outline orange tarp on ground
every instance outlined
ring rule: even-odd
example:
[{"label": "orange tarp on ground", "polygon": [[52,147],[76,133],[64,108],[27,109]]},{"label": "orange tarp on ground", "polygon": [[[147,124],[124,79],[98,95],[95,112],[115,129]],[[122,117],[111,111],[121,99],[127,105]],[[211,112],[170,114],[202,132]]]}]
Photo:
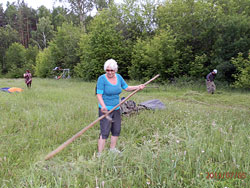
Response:
[{"label": "orange tarp on ground", "polygon": [[0,88],[0,91],[3,91],[11,93],[16,92],[21,92],[24,90],[22,88],[12,87],[8,88]]},{"label": "orange tarp on ground", "polygon": [[11,92],[22,92],[24,90],[21,88],[11,87],[13,88],[9,88],[8,91]]}]

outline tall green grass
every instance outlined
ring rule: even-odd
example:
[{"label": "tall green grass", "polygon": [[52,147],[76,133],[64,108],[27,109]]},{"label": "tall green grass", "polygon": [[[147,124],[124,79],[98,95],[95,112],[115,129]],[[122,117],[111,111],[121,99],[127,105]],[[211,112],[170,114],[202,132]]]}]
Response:
[{"label": "tall green grass", "polygon": [[[206,94],[206,88],[184,85],[163,85],[158,88],[147,88],[133,96],[132,99],[137,103],[152,99],[160,99],[166,106],[166,110],[148,111],[141,111],[135,115],[122,118],[122,130],[117,147],[122,151],[122,155],[115,155],[108,152],[109,139],[103,154],[100,158],[96,158],[97,146],[97,141],[99,133],[99,123],[89,130],[50,160],[45,161],[44,157],[49,153],[97,118],[97,100],[94,94],[95,82],[85,82],[74,80],[33,79],[32,89],[26,89],[23,79],[0,79],[0,87],[23,87],[25,92],[13,94],[0,92],[0,187],[77,187],[115,187],[193,187],[250,187],[249,172],[249,162],[250,155],[249,151],[250,99],[249,93],[231,92],[218,88],[217,93],[213,95]],[[245,179],[237,177],[218,179],[220,178],[207,178],[208,173],[228,173],[246,173]],[[126,92],[120,96],[128,96]]]}]

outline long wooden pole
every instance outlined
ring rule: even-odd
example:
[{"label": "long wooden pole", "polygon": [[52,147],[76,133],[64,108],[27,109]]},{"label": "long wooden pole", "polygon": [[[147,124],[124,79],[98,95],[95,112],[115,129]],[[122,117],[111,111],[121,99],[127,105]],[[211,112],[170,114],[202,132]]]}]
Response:
[{"label": "long wooden pole", "polygon": [[[105,114],[101,116],[97,119],[84,128],[72,137],[62,144],[57,148],[46,156],[45,159],[46,160],[50,159],[51,158],[62,150],[68,145],[74,141],[74,140],[80,136],[86,131],[98,122],[107,116],[112,112],[126,101],[131,97],[137,92],[141,89],[138,89],[134,91],[124,99],[117,105],[112,109]],[[145,83],[144,84],[145,86],[154,80],[161,75],[158,74],[151,79]]]}]

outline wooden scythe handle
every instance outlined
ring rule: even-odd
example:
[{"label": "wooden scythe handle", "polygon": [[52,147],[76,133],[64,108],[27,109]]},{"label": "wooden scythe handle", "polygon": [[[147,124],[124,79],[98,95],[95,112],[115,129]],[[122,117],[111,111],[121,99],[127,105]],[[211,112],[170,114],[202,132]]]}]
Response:
[{"label": "wooden scythe handle", "polygon": [[[112,112],[126,101],[137,92],[141,89],[138,89],[134,91],[123,100],[107,113],[101,116],[97,119],[84,128],[72,137],[66,141],[53,151],[46,156],[45,159],[46,160],[50,159],[51,158],[62,150],[68,145],[74,141],[74,140],[80,136],[86,131],[102,119],[109,115]],[[159,74],[158,74],[151,79],[145,83],[144,84],[145,86],[160,76]]]}]

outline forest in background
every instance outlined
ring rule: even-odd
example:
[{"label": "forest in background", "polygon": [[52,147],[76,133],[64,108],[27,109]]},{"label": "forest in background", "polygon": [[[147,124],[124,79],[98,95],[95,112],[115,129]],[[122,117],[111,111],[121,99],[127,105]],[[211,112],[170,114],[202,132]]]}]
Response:
[{"label": "forest in background", "polygon": [[[250,0],[165,0],[160,2],[152,0],[125,0],[118,5],[112,0],[64,0],[69,3],[69,7],[54,7],[51,11],[43,5],[36,10],[30,7],[23,0],[11,4],[7,2],[6,9],[0,3],[0,77],[15,78],[21,77],[27,68],[37,77],[53,77],[53,67],[69,68],[73,77],[89,80],[93,80],[103,73],[103,63],[110,58],[115,59],[119,65],[119,71],[126,79],[145,80],[159,73],[161,82],[173,81],[178,78],[191,79],[204,79],[207,74],[215,68],[219,71],[216,80],[227,82],[233,87],[244,88],[250,88]],[[90,16],[94,8],[98,11],[95,15]]]}]

